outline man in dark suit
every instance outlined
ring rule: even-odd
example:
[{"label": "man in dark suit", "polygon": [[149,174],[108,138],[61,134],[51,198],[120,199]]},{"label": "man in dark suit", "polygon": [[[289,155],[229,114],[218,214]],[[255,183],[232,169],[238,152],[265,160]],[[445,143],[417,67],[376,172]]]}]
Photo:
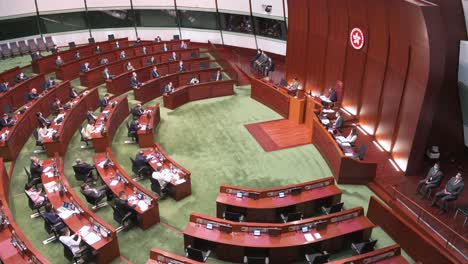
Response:
[{"label": "man in dark suit", "polygon": [[169,82],[168,84],[163,87],[162,92],[166,94],[169,94],[173,92],[174,91],[174,87],[172,83],[173,82]]},{"label": "man in dark suit", "polygon": [[4,128],[5,127],[10,127],[14,125],[15,121],[10,118],[7,113],[5,113],[2,115],[2,119],[0,119],[0,130]]},{"label": "man in dark suit", "polygon": [[55,78],[51,77],[44,83],[44,89],[47,90],[52,89],[55,85],[56,84],[54,79]]},{"label": "man in dark suit", "polygon": [[[331,124],[331,128],[335,133],[335,129],[336,130],[341,132],[343,127],[344,121],[344,120],[339,111],[337,111],[335,117],[336,115],[336,117],[335,121]],[[329,125],[328,123],[327,128],[330,128],[330,124]]]},{"label": "man in dark suit", "polygon": [[271,58],[267,58],[269,59],[262,65],[263,70],[263,74],[264,76],[268,76],[269,73],[273,67],[273,63]]},{"label": "man in dark suit", "polygon": [[133,89],[138,89],[142,84],[138,79],[136,72],[134,72],[133,71],[132,76],[130,79],[130,87]]},{"label": "man in dark suit", "polygon": [[137,205],[135,204],[131,206],[128,204],[128,200],[126,195],[124,191],[122,191],[118,194],[120,195],[114,199],[114,203],[117,209],[125,215],[128,213],[131,213],[131,218],[130,216],[131,221],[136,222],[137,218],[137,215],[135,210],[134,209]]},{"label": "man in dark suit", "polygon": [[146,65],[153,65],[157,63],[156,58],[155,60],[154,56],[150,56],[152,57],[148,57],[146,63]]},{"label": "man in dark suit", "polygon": [[63,106],[58,98],[55,98],[53,102],[51,107],[52,109],[52,113],[56,115],[60,114],[59,113],[63,108]]},{"label": "man in dark suit", "polygon": [[134,163],[133,165],[139,170],[143,168],[144,168],[145,171],[151,171],[151,168],[148,162],[150,160],[143,154],[145,153],[141,150],[136,154],[135,158]]},{"label": "man in dark suit", "polygon": [[161,49],[162,52],[166,52],[170,50],[169,49],[166,43],[164,43],[162,48]]},{"label": "man in dark suit", "polygon": [[38,126],[49,127],[51,123],[47,118],[43,117],[42,113],[40,112],[36,112],[36,116],[38,124]]},{"label": "man in dark suit", "polygon": [[155,39],[155,43],[156,42],[158,43],[162,41],[161,37],[159,36],[158,35]]},{"label": "man in dark suit", "polygon": [[95,122],[97,121],[97,117],[94,114],[93,110],[91,109],[90,108],[87,112],[87,121],[90,122]]},{"label": "man in dark suit", "polygon": [[85,62],[84,64],[80,66],[80,72],[83,73],[88,72],[90,70],[89,63],[90,62]]},{"label": "man in dark suit", "polygon": [[222,74],[220,70],[218,70],[215,75],[214,74],[212,80],[215,81],[221,81],[223,77],[222,78]]},{"label": "man in dark suit", "polygon": [[97,45],[94,52],[96,53],[94,54],[100,54],[102,51],[99,45]]},{"label": "man in dark suit", "polygon": [[88,163],[84,162],[80,159],[76,159],[75,161],[75,165],[73,166],[73,170],[77,173],[81,175],[86,175],[86,183],[88,180],[93,181],[93,171],[95,168],[96,167]]},{"label": "man in dark suit", "polygon": [[258,49],[256,54],[252,60],[251,61],[251,65],[254,66],[255,66],[256,61],[258,60],[262,53],[263,52],[259,49]]},{"label": "man in dark suit", "polygon": [[142,104],[137,104],[132,108],[131,112],[133,117],[139,118],[141,116],[145,113],[145,111],[141,105]]},{"label": "man in dark suit", "polygon": [[16,82],[19,83],[20,83],[29,79],[22,71],[21,73],[16,76]]},{"label": "man in dark suit", "polygon": [[39,96],[36,89],[34,88],[33,87],[29,93],[28,93],[26,97],[27,97],[27,101],[29,102],[30,101],[36,100],[38,97]]},{"label": "man in dark suit", "polygon": [[432,206],[436,206],[438,198],[439,199],[441,199],[443,203],[442,207],[441,207],[440,211],[447,212],[447,202],[453,200],[457,199],[459,194],[461,193],[464,187],[464,183],[461,172],[458,172],[455,177],[452,177],[447,183],[445,189],[436,193],[432,201],[431,207]]},{"label": "man in dark suit", "polygon": [[146,46],[142,46],[141,50],[140,51],[140,55],[146,55],[147,54],[147,50]]},{"label": "man in dark suit", "polygon": [[38,180],[38,178],[40,183],[41,175],[43,171],[43,167],[41,163],[37,157],[33,156],[30,159],[31,162],[30,167],[31,180],[34,181]]},{"label": "man in dark suit", "polygon": [[180,72],[184,72],[186,70],[184,65],[183,61],[180,61],[178,67],[177,71]]},{"label": "man in dark suit", "polygon": [[59,67],[63,65],[64,64],[64,60],[60,57],[62,56],[57,56],[56,60],[55,61],[56,66]]},{"label": "man in dark suit", "polygon": [[59,215],[53,211],[52,206],[49,202],[45,206],[45,212],[42,214],[45,219],[53,226],[56,226],[56,230],[60,232],[61,234],[66,229],[66,225],[63,222]]},{"label": "man in dark suit", "polygon": [[8,91],[10,87],[9,86],[9,82],[7,81],[3,81],[5,82],[0,83],[0,93],[6,92]]},{"label": "man in dark suit", "polygon": [[70,92],[70,98],[73,99],[77,97],[78,97],[79,93],[77,92],[75,88],[72,88]]},{"label": "man in dark suit", "polygon": [[119,49],[120,47],[120,45],[118,41],[116,41],[114,45],[115,50],[116,49]]},{"label": "man in dark suit", "polygon": [[31,54],[32,61],[38,60],[38,59],[42,58],[42,54],[41,56],[40,51],[37,51]]},{"label": "man in dark suit", "polygon": [[106,67],[104,70],[102,76],[103,74],[103,79],[106,80],[112,80],[115,76],[111,74],[108,68]]},{"label": "man in dark suit", "polygon": [[81,57],[80,52],[78,51],[76,51],[74,55],[73,54],[73,58],[76,60],[79,60]]},{"label": "man in dark suit", "polygon": [[156,66],[154,66],[151,72],[151,75],[153,79],[161,77]]},{"label": "man in dark suit", "polygon": [[107,105],[108,105],[110,97],[109,98],[109,94],[105,94],[105,95],[100,101],[101,112]]},{"label": "man in dark suit", "polygon": [[[417,188],[417,193],[423,195],[422,198],[425,198],[430,191],[435,188],[439,186],[442,180],[443,176],[442,170],[441,172],[440,170],[439,163],[435,163],[433,167],[431,168],[427,174],[425,179],[419,181]],[[421,193],[421,189],[425,186],[426,188],[424,192],[425,193]]]},{"label": "man in dark suit", "polygon": [[127,58],[125,51],[121,50],[123,51],[120,52],[119,59],[123,60]]},{"label": "man in dark suit", "polygon": [[331,88],[329,94],[328,98],[332,103],[333,101],[333,103],[337,101],[337,93],[335,88]]},{"label": "man in dark suit", "polygon": [[113,196],[109,189],[106,185],[101,186],[97,188],[90,187],[88,183],[83,183],[81,186],[81,193],[86,197],[90,197],[94,199],[95,200],[101,200],[105,197],[107,196],[107,200],[110,200]]},{"label": "man in dark suit", "polygon": [[139,123],[138,118],[133,118],[133,120],[130,124],[128,131],[128,135],[129,137],[133,136],[135,137],[137,142],[138,142],[138,133],[137,133],[140,128],[140,124]]},{"label": "man in dark suit", "polygon": [[172,53],[168,60],[171,61],[177,61],[178,59],[177,54],[174,52],[172,52]]}]

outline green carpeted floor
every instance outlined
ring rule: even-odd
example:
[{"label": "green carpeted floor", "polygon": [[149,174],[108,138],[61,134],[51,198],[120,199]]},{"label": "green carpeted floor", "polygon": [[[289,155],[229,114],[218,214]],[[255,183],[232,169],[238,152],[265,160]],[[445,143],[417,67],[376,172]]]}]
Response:
[{"label": "green carpeted floor", "polygon": [[[262,149],[244,127],[245,124],[270,120],[279,119],[280,116],[268,108],[250,98],[250,86],[236,88],[236,96],[204,100],[190,103],[172,111],[165,108],[161,109],[161,123],[157,130],[155,139],[173,159],[192,172],[192,195],[184,200],[176,202],[170,198],[159,202],[161,221],[181,230],[186,226],[191,212],[198,212],[215,216],[215,202],[220,184],[229,184],[257,188],[265,188],[303,182],[332,175],[327,164],[313,145],[309,145],[266,153]],[[14,167],[10,189],[10,205],[15,219],[28,238],[38,250],[54,263],[66,263],[60,243],[52,243],[45,246],[41,243],[47,236],[41,219],[30,219],[30,214],[23,188],[26,178],[22,167],[29,167],[29,158],[35,147],[32,137],[24,147]],[[118,234],[121,255],[135,263],[145,263],[149,256],[150,248],[157,247],[180,255],[184,254],[183,235],[161,225],[157,225],[145,231],[135,228]],[[65,175],[78,194],[78,182],[74,179],[71,167],[75,159],[79,157],[86,161],[91,162],[93,150],[81,150],[78,131],[70,144],[65,159]],[[136,145],[122,144],[127,139],[125,126],[123,122],[115,136],[112,148],[120,164],[124,166],[127,172],[131,172],[129,157],[133,157],[138,149]],[[367,210],[368,199],[373,194],[366,186],[341,185],[346,209],[362,205]],[[373,237],[379,240],[377,247],[384,247],[395,243],[381,228],[374,228]],[[110,207],[100,208],[96,213],[111,225],[117,227],[117,223],[113,221]],[[349,256],[351,251],[343,251],[332,258]],[[149,190],[149,180],[139,182]],[[128,93],[130,105],[134,104],[133,94]],[[224,262],[211,258],[208,263],[222,263]],[[163,100],[159,98],[147,104],[152,105]],[[100,94],[105,93],[105,88],[100,88]],[[120,259],[113,262],[120,263]],[[74,81],[75,86],[80,84]]]}]

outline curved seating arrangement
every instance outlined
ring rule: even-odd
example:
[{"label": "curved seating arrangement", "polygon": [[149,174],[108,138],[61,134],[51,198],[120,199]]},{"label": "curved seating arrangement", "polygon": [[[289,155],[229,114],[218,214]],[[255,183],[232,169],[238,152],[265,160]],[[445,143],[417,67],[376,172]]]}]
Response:
[{"label": "curved seating arrangement", "polygon": [[[134,90],[135,99],[144,103],[152,100],[158,97],[162,96],[162,87],[166,85],[170,82],[172,82],[174,87],[184,86],[189,82],[192,77],[196,77],[201,83],[210,82],[212,78],[220,68],[210,68],[206,69],[198,69],[179,73],[179,72],[166,75],[159,78],[150,80],[146,82],[138,89]],[[170,108],[166,105],[165,103],[165,107]]]},{"label": "curved seating arrangement", "polygon": [[134,208],[138,215],[137,219],[139,227],[143,229],[147,229],[160,222],[159,212],[158,199],[155,195],[148,191],[133,180],[118,163],[110,149],[107,149],[107,153],[99,153],[94,155],[93,159],[96,169],[102,180],[109,188],[113,192],[115,196],[119,196],[119,193],[123,191],[129,197],[130,197],[136,201],[136,207]]},{"label": "curved seating arrangement", "polygon": [[25,264],[29,263],[40,264],[47,264],[51,263],[41,255],[30,243],[19,227],[15,222],[8,205],[9,191],[10,179],[5,168],[2,158],[0,156],[0,227],[0,249],[0,260],[4,263],[12,263]]},{"label": "curved seating arrangement", "polygon": [[179,256],[156,248],[152,248],[150,252],[150,257],[147,263],[145,264],[169,264],[174,263],[193,264],[200,264],[204,262],[201,262],[195,261],[188,258]]},{"label": "curved seating arrangement", "polygon": [[[70,109],[62,109],[58,115],[52,123],[50,128],[57,132],[55,132],[49,137],[44,138],[43,143],[48,157],[53,157],[57,152],[60,156],[64,156],[70,140],[86,118],[88,109],[92,109],[94,110],[98,108],[99,98],[97,87],[93,89],[84,91],[77,97],[69,102]],[[61,120],[61,122],[57,121]]]},{"label": "curved seating arrangement", "polygon": [[58,55],[62,57],[65,62],[73,60],[73,57],[76,52],[79,51],[81,57],[87,57],[93,55],[96,47],[99,45],[102,51],[105,52],[113,49],[115,42],[119,42],[120,47],[125,47],[129,45],[128,38],[122,38],[120,39],[110,40],[96,43],[88,44],[81,46],[58,52],[57,54],[52,54],[43,57],[36,60],[32,61],[31,65],[34,73],[43,73],[45,74],[53,72],[56,68],[55,60]]},{"label": "curved seating arrangement", "polygon": [[[91,211],[74,192],[68,182],[66,177],[63,172],[63,160],[59,157],[57,152],[54,158],[42,161],[44,169],[41,175],[43,186],[49,201],[58,212],[62,219],[69,229],[76,233],[80,232],[85,242],[96,252],[97,263],[109,263],[120,255],[119,247],[116,230],[106,222]],[[68,207],[63,206],[68,205]]]},{"label": "curved seating arrangement", "polygon": [[37,125],[36,112],[42,112],[43,116],[47,116],[51,114],[50,104],[53,99],[57,98],[61,101],[67,101],[69,97],[71,89],[69,81],[66,81],[61,83],[51,90],[47,92],[46,91],[40,94],[39,98],[26,104],[22,108],[22,110],[16,113],[13,118],[16,122],[13,127],[7,128],[3,128],[0,132],[0,137],[4,139],[0,141],[0,156],[4,158],[7,161],[11,161],[15,160],[23,146],[32,134],[33,130],[36,129]]},{"label": "curved seating arrangement", "polygon": [[5,104],[13,111],[19,108],[26,103],[25,95],[34,87],[37,91],[39,93],[43,91],[43,84],[45,83],[45,79],[43,74],[39,74],[31,77],[31,78],[21,83],[14,85],[10,84],[10,89],[4,93],[0,93],[0,107],[1,105],[0,114],[3,114],[5,111]]},{"label": "curved seating arrangement", "polygon": [[160,106],[158,102],[154,107],[148,107],[145,109],[149,113],[140,116],[139,120],[140,128],[137,132],[138,136],[138,143],[140,147],[145,148],[153,146],[154,142],[154,131],[160,122],[161,119],[160,114]]},{"label": "curved seating arrangement", "polygon": [[221,185],[219,194],[216,201],[217,207],[217,217],[222,218],[226,211],[237,213],[244,215],[244,220],[248,222],[278,222],[282,213],[301,212],[304,218],[307,218],[316,215],[320,210],[322,206],[328,207],[341,201],[342,192],[335,184],[334,177],[328,177],[303,183],[268,189],[260,190],[227,185]]}]

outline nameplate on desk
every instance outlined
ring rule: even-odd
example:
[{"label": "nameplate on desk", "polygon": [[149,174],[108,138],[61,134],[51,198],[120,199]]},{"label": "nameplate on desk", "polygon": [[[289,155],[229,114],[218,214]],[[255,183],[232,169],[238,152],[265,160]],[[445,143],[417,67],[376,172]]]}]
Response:
[{"label": "nameplate on desk", "polygon": [[357,217],[359,214],[356,212],[353,213],[344,215],[338,217],[334,217],[330,219],[330,222],[333,223],[342,221]]},{"label": "nameplate on desk", "polygon": [[324,182],[322,182],[309,185],[305,186],[304,189],[306,190],[310,190],[319,188],[324,187],[329,185],[331,183],[328,181]]}]

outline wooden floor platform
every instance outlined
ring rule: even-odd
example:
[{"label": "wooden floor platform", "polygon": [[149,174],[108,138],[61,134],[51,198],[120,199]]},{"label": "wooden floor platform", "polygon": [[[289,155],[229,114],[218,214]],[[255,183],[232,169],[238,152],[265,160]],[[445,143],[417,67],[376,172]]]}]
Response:
[{"label": "wooden floor platform", "polygon": [[267,152],[294,147],[307,144],[311,144],[311,137],[312,129],[304,125],[300,125],[286,119],[282,119],[280,120],[276,120],[245,125],[246,128],[263,149]]}]

